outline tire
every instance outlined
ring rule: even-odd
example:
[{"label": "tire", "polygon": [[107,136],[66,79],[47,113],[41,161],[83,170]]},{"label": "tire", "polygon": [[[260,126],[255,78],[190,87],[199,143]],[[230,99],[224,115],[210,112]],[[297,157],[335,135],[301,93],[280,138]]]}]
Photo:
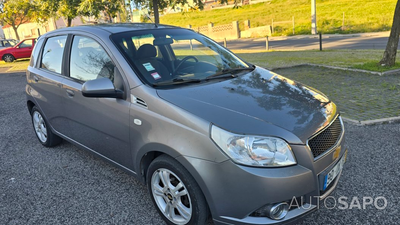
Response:
[{"label": "tire", "polygon": [[58,145],[62,140],[62,139],[53,133],[45,118],[43,117],[41,112],[40,112],[36,106],[34,106],[31,111],[31,115],[33,127],[36,135],[40,143],[46,147],[52,147]]},{"label": "tire", "polygon": [[[147,179],[146,179],[149,192],[154,205],[155,205],[157,210],[166,223],[172,225],[180,224],[191,225],[205,225],[209,214],[208,205],[200,188],[189,172],[178,162],[165,154],[156,158],[150,165],[147,171]],[[177,187],[176,191],[172,190]]]},{"label": "tire", "polygon": [[10,54],[7,54],[3,56],[3,60],[8,63],[10,63],[14,61],[15,59],[15,57],[14,56]]}]

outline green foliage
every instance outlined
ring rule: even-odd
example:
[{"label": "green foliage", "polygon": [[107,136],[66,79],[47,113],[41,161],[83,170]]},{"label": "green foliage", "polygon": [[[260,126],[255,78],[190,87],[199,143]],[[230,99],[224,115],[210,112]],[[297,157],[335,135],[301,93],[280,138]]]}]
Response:
[{"label": "green foliage", "polygon": [[71,20],[82,14],[78,10],[82,0],[37,0],[35,1],[31,1],[33,6],[35,10],[33,18],[35,22],[46,22],[49,18],[54,17],[62,17],[67,19],[67,26],[71,26]]},{"label": "green foliage", "polygon": [[0,20],[2,23],[9,24],[14,29],[17,39],[19,39],[19,36],[17,30],[20,25],[29,21],[31,17],[32,13],[32,5],[31,5],[29,0],[10,0],[6,1],[1,1],[0,14]]},{"label": "green foliage", "polygon": [[75,18],[80,14],[78,10],[79,8],[80,3],[81,5],[82,0],[59,0],[59,6],[57,12],[58,15],[64,17],[65,19],[66,17],[68,22],[67,27],[71,26],[71,20]]},{"label": "green foliage", "polygon": [[49,18],[56,17],[59,4],[59,0],[38,0],[34,1],[31,1],[32,9],[33,7],[32,13],[31,20],[36,22],[39,23],[43,23],[47,22]]},{"label": "green foliage", "polygon": [[81,4],[79,6],[78,12],[85,16],[93,16],[98,19],[100,15],[101,12],[105,12],[108,21],[111,22],[112,18],[116,17],[117,13],[124,8],[125,1],[121,0],[116,1],[102,0],[82,0]]},{"label": "green foliage", "polygon": [[[296,34],[311,34],[310,7],[310,0],[272,0],[274,1],[242,6],[237,9],[230,8],[201,11],[188,12],[184,14],[168,14],[160,18],[161,23],[175,25],[185,27],[190,24],[194,27],[204,26],[211,22],[216,25],[227,24],[233,21],[239,21],[240,26],[243,30],[243,25],[242,21],[250,19],[252,27],[271,25],[272,19],[276,22],[289,21],[286,23],[277,24],[279,30],[273,35],[292,35],[292,17],[295,16],[295,30]],[[371,0],[367,1],[363,0],[317,0],[317,27],[319,32],[326,33],[350,33],[365,32],[386,31],[390,30],[394,11],[397,0]],[[343,11],[345,14],[345,22],[343,26]]]}]

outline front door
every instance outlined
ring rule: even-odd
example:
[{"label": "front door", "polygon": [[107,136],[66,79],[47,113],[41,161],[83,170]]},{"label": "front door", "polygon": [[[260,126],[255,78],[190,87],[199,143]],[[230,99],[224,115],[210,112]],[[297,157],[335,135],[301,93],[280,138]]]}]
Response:
[{"label": "front door", "polygon": [[[114,79],[114,74],[122,75],[115,73],[117,69],[109,56],[99,43],[91,38],[83,36],[74,36],[71,45],[69,65],[69,77],[63,84],[63,92],[65,100],[66,115],[69,125],[67,136],[84,146],[128,168],[132,168],[132,160],[129,145],[129,115],[130,103],[124,99],[104,98],[94,98],[84,97],[81,92],[82,84],[86,81],[105,77],[110,79],[115,85],[119,85],[117,81],[120,77]],[[118,88],[123,89],[123,80],[122,85]]]},{"label": "front door", "polygon": [[21,58],[29,58],[31,56],[32,50],[34,46],[34,40],[32,39],[28,40],[26,40],[21,43],[16,47],[14,55],[16,59]]}]

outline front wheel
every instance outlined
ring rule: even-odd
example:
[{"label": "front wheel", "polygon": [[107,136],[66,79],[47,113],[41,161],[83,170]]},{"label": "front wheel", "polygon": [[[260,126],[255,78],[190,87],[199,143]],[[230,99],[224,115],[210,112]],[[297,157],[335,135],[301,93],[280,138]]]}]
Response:
[{"label": "front wheel", "polygon": [[159,213],[167,224],[176,225],[201,225],[205,224],[208,217],[208,206],[200,188],[194,179],[186,169],[175,160],[165,155],[162,155],[154,160],[149,166],[147,174],[147,185],[153,202]]},{"label": "front wheel", "polygon": [[7,54],[3,56],[3,60],[8,63],[11,62],[12,62],[16,59],[15,58],[14,56],[10,54]]}]

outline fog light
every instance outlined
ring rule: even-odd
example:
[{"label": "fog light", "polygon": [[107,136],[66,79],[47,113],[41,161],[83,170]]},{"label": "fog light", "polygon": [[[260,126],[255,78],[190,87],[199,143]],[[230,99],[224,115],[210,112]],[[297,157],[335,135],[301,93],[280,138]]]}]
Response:
[{"label": "fog light", "polygon": [[289,207],[287,203],[285,202],[281,203],[279,203],[271,206],[269,210],[268,217],[275,220],[280,220],[284,218],[287,215]]},{"label": "fog light", "polygon": [[271,219],[276,220],[280,220],[284,218],[287,214],[289,210],[289,205],[285,202],[280,202],[282,203],[272,204],[264,206],[251,214],[250,215],[250,216],[257,217],[268,217]]}]

